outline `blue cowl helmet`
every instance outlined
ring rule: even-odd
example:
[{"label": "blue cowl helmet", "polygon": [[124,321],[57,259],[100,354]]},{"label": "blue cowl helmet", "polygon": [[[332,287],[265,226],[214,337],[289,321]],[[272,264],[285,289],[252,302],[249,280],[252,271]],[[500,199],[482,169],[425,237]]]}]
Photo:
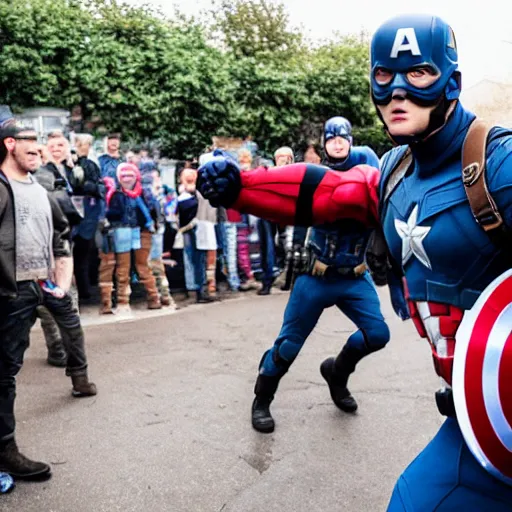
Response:
[{"label": "blue cowl helmet", "polygon": [[[421,14],[415,15],[402,15],[391,19],[381,25],[372,38],[371,47],[371,88],[373,102],[378,105],[385,105],[390,102],[393,93],[397,88],[405,92],[408,99],[422,106],[435,105],[442,99],[450,101],[458,99],[460,92],[460,74],[458,70],[458,58],[454,33],[450,26],[439,17]],[[410,77],[411,72],[418,68],[426,68],[438,75],[437,79],[427,86],[418,87]],[[376,80],[381,72],[385,73],[387,80]]]},{"label": "blue cowl helmet", "polygon": [[344,138],[349,141],[350,144],[352,144],[352,127],[350,122],[346,118],[339,116],[328,119],[324,126],[324,138],[323,142],[325,148],[325,143],[329,140],[338,136]]}]

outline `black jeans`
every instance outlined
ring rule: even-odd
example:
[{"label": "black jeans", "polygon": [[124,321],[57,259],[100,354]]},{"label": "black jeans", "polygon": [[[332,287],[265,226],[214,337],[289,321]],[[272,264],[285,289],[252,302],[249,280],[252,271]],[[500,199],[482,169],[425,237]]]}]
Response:
[{"label": "black jeans", "polygon": [[74,267],[74,273],[80,299],[81,298],[90,298],[90,278],[89,273],[90,263],[90,259],[94,245],[94,239],[90,240],[85,239],[78,235],[73,239],[74,243],[73,251]]},{"label": "black jeans", "polygon": [[56,298],[42,290],[38,283],[31,281],[18,282],[18,296],[14,299],[0,299],[0,441],[5,441],[14,437],[15,426],[14,407],[16,392],[16,376],[21,368],[23,363],[24,354],[29,345],[30,331],[36,320],[36,309],[38,305],[44,305],[51,312],[60,328],[68,356],[66,372],[67,376],[75,376],[87,374],[87,363],[84,346],[84,337],[78,313],[74,308],[69,294],[61,299]]}]

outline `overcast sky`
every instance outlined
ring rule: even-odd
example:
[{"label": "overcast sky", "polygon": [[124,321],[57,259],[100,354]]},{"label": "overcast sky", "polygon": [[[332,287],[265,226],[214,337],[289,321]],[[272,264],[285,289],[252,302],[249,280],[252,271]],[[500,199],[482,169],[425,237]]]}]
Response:
[{"label": "overcast sky", "polygon": [[[420,2],[409,0],[282,0],[289,12],[292,24],[303,26],[308,36],[314,39],[328,38],[335,30],[343,33],[358,32],[363,28],[372,32],[386,19],[400,13],[413,12],[426,12],[438,15],[450,23],[455,32],[459,51],[460,68],[463,74],[463,85],[467,87],[486,77],[499,80],[512,80],[512,8],[510,0],[481,0],[476,2],[449,0],[431,0]],[[184,13],[197,14],[202,8],[210,7],[210,0],[145,0],[161,7],[171,14],[174,6],[178,6]],[[139,0],[129,0],[134,4]]]}]

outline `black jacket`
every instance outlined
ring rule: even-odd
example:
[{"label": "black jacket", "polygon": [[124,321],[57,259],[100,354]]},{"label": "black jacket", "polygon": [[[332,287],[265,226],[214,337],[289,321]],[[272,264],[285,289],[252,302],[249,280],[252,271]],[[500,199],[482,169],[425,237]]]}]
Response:
[{"label": "black jacket", "polygon": [[72,191],[72,195],[87,196],[93,197],[97,199],[104,199],[105,195],[105,187],[100,177],[100,168],[92,161],[85,157],[79,157],[76,166],[83,168],[83,180],[77,180],[73,169],[64,164],[67,183],[66,182],[55,165],[51,161],[37,171],[36,176],[41,185],[49,191],[61,189],[66,189],[69,182]]},{"label": "black jacket", "polygon": [[[17,296],[16,273],[16,232],[14,198],[12,189],[6,176],[0,170],[0,297],[6,297],[13,298]],[[55,200],[49,197],[51,207],[54,232],[53,239],[53,258],[67,257],[71,257],[70,240],[71,233],[68,222]]]}]

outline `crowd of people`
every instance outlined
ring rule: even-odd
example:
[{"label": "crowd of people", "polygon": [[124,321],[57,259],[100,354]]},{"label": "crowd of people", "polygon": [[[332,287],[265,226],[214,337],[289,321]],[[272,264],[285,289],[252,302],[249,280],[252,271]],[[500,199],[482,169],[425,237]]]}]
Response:
[{"label": "crowd of people", "polygon": [[[274,285],[289,291],[299,267],[303,264],[307,229],[298,227],[285,226],[238,212],[234,209],[210,206],[196,189],[197,167],[212,158],[212,151],[201,154],[198,161],[187,161],[178,166],[175,183],[163,184],[158,160],[151,158],[148,148],[132,146],[122,152],[121,133],[111,133],[105,139],[105,152],[96,158],[93,150],[94,140],[91,134],[74,134],[70,138],[59,130],[48,133],[46,144],[38,144],[39,165],[33,176],[58,204],[70,223],[74,276],[70,293],[75,308],[79,311],[80,304],[96,300],[92,283],[98,283],[100,304],[99,313],[105,315],[129,312],[132,287],[139,283],[145,288],[148,308],[177,307],[170,288],[168,270],[177,268],[179,259],[187,295],[194,294],[197,303],[209,303],[219,299],[218,291],[221,282],[232,293],[256,290],[258,295],[269,295]],[[48,349],[48,363],[57,366],[66,366],[67,355],[62,332],[48,308],[42,305],[37,308]],[[254,160],[260,160],[257,144],[250,139],[230,154],[244,170],[252,170]],[[295,155],[290,147],[281,147],[275,151],[274,162],[266,161],[267,165],[283,166],[295,162]],[[321,162],[321,148],[312,144],[301,155],[306,162],[317,163]]]}]

